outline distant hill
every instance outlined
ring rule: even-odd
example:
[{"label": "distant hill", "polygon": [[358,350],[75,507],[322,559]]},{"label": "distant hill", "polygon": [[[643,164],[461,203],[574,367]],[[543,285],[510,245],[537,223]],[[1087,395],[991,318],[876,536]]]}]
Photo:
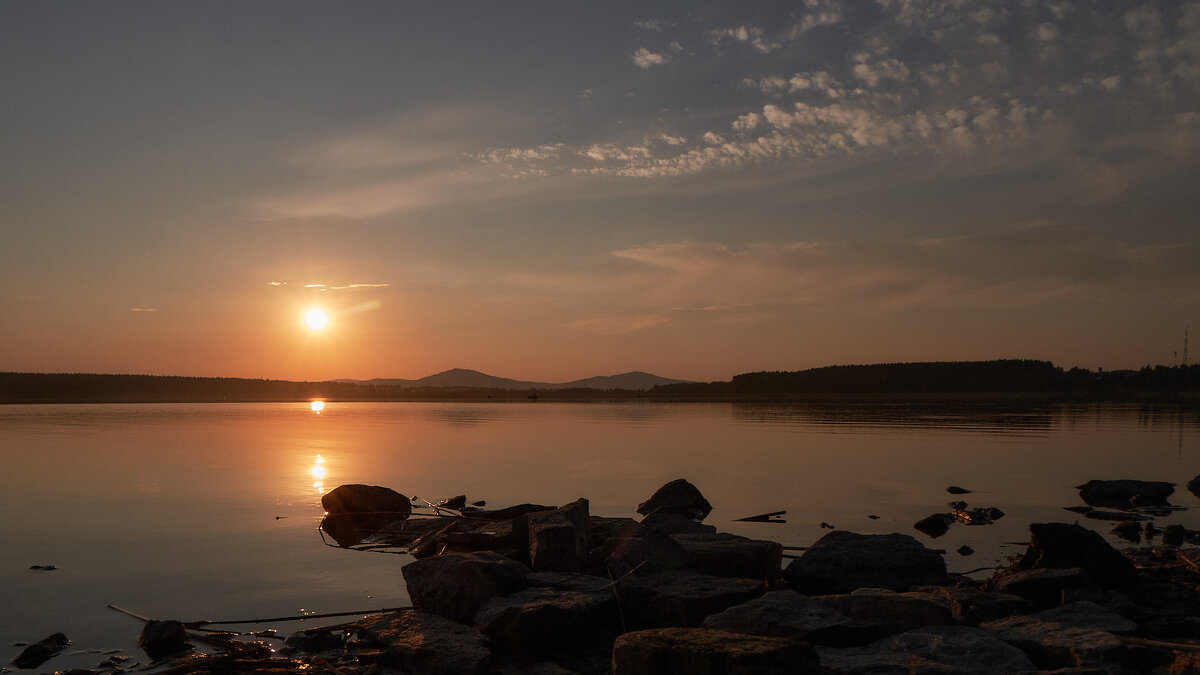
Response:
[{"label": "distant hill", "polygon": [[661,377],[648,373],[636,371],[610,376],[598,376],[562,383],[523,381],[493,376],[474,370],[455,368],[415,380],[380,378],[365,380],[337,380],[342,382],[374,386],[384,386],[406,388],[435,387],[450,388],[507,389],[541,389],[548,390],[571,389],[620,389],[632,391],[644,391],[660,385],[687,383],[687,381]]}]

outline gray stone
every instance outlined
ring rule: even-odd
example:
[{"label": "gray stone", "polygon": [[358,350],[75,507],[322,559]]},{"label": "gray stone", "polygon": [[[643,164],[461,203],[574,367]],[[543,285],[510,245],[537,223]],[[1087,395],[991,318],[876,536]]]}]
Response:
[{"label": "gray stone", "polygon": [[957,673],[965,675],[1005,675],[1012,673],[1037,671],[1037,667],[1024,652],[996,638],[988,632],[980,629],[960,626],[935,626],[897,634],[880,640],[868,646],[854,649],[820,650],[822,665],[831,672],[846,673],[912,672],[929,673]]},{"label": "gray stone", "polygon": [[904,534],[866,535],[837,530],[829,533],[813,544],[806,552],[787,567],[785,577],[795,589],[807,594],[830,594],[845,593],[865,587],[905,590],[911,586],[944,584],[948,581],[945,562],[941,555],[925,547],[912,537]]},{"label": "gray stone", "polygon": [[551,511],[536,512],[525,515],[528,531],[531,568],[536,571],[579,571],[583,569],[591,548],[591,535],[588,499],[581,498],[572,503]]},{"label": "gray stone", "polygon": [[526,587],[525,577],[530,570],[518,562],[492,552],[476,552],[471,554],[452,553],[419,560],[405,565],[401,570],[406,582],[411,601],[416,609],[438,615],[461,623],[470,624],[481,606],[492,597],[508,595]]},{"label": "gray stone", "polygon": [[564,590],[548,587],[532,587],[507,597],[490,599],[475,616],[475,626],[488,637],[496,648],[519,653],[524,657],[549,654],[594,639],[611,638],[620,633],[620,619],[615,596],[611,590],[586,591]]},{"label": "gray stone", "polygon": [[726,533],[699,534],[679,534],[672,537],[683,549],[687,566],[715,576],[738,578],[775,579],[781,575],[782,545],[777,542],[750,539]]},{"label": "gray stone", "polygon": [[680,478],[669,482],[660,487],[648,500],[640,504],[637,508],[637,513],[646,516],[658,512],[672,512],[682,514],[694,520],[701,521],[711,512],[711,505],[697,488],[685,479]]},{"label": "gray stone", "polygon": [[876,636],[873,632],[819,600],[790,590],[769,591],[762,596],[734,606],[705,618],[703,627],[739,633],[800,639],[813,644],[844,646],[865,644]]},{"label": "gray stone", "polygon": [[630,574],[646,575],[684,567],[687,561],[687,555],[683,547],[673,538],[659,531],[645,528],[640,536],[613,539],[609,539],[602,548],[601,553],[604,557],[604,566],[608,572],[617,578]]},{"label": "gray stone", "polygon": [[1167,505],[1167,500],[1174,491],[1174,483],[1158,481],[1145,481],[1126,479],[1118,480],[1092,480],[1077,487],[1083,500],[1088,504],[1094,506],[1106,506],[1118,508],[1129,508],[1133,506],[1158,505]]},{"label": "gray stone", "polygon": [[1031,615],[1032,617],[1043,621],[1052,622],[1069,627],[1104,631],[1116,634],[1127,634],[1137,630],[1138,624],[1103,606],[1091,601],[1082,600],[1072,602]]},{"label": "gray stone", "polygon": [[1083,568],[1089,581],[1103,587],[1117,586],[1130,582],[1136,577],[1137,572],[1133,563],[1110,545],[1097,533],[1076,524],[1054,523],[1034,523],[1029,526],[1031,534],[1030,544],[1024,555],[1010,569],[1014,570]]},{"label": "gray stone", "polygon": [[651,575],[628,578],[617,586],[623,610],[630,627],[646,628],[676,626],[698,627],[708,616],[763,594],[766,588],[762,580],[722,578],[704,574],[694,570],[674,570]]},{"label": "gray stone", "polygon": [[387,487],[358,484],[349,484],[339,486],[321,497],[321,503],[326,514],[321,523],[320,528],[332,536],[340,546],[347,547],[361,542],[364,537],[374,532],[382,531],[391,523],[405,520],[410,516],[412,508],[409,498]]},{"label": "gray stone", "polygon": [[981,627],[989,631],[998,638],[1022,650],[1042,669],[1095,666],[1107,664],[1120,658],[1125,653],[1121,641],[1110,632],[1067,626],[1058,622],[1045,620],[1032,616],[1015,616],[983,623]]},{"label": "gray stone", "polygon": [[481,675],[489,671],[491,652],[483,635],[477,630],[438,616],[411,609],[405,609],[394,613],[369,616],[356,624],[358,639],[382,650],[385,662],[403,667],[406,671],[419,675]]},{"label": "gray stone", "polygon": [[661,675],[665,673],[685,673],[689,675],[755,675],[820,673],[821,669],[816,653],[811,646],[784,638],[745,635],[700,628],[662,628],[627,633],[616,639],[613,648],[612,671],[614,675]]},{"label": "gray stone", "polygon": [[918,592],[899,593],[885,589],[872,589],[862,588],[849,594],[822,596],[813,598],[843,615],[873,628],[877,637],[929,626],[951,624],[954,620],[949,604],[928,593]]},{"label": "gray stone", "polygon": [[1082,568],[1071,568],[1067,569],[1038,569],[1005,573],[989,582],[989,588],[994,591],[1018,596],[1026,599],[1038,606],[1045,607],[1060,604],[1065,590],[1079,588],[1084,585],[1085,579]]}]

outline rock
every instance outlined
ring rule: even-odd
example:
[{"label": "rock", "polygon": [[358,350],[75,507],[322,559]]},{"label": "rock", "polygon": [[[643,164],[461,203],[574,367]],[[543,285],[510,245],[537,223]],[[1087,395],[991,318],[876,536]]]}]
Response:
[{"label": "rock", "polygon": [[593,546],[601,545],[607,540],[640,536],[646,532],[646,528],[637,521],[631,518],[611,518],[592,515],[589,519],[589,524]]},{"label": "rock", "polygon": [[650,575],[633,577],[619,583],[617,587],[628,624],[632,627],[646,628],[674,626],[700,626],[706,617],[763,594],[767,588],[761,580],[721,578],[703,574],[694,570],[676,570]]},{"label": "rock", "polygon": [[1198,497],[1200,497],[1200,474],[1190,481],[1186,486],[1189,492]]},{"label": "rock", "polygon": [[1033,618],[1074,628],[1103,631],[1116,634],[1127,634],[1137,630],[1138,624],[1094,602],[1086,601],[1075,601],[1031,615]]},{"label": "rock", "polygon": [[620,617],[615,596],[611,589],[590,591],[564,590],[548,587],[531,587],[504,598],[492,598],[480,610],[475,618],[475,626],[488,637],[496,648],[518,653],[525,659],[548,655],[596,639],[611,639],[620,633]]},{"label": "rock", "polygon": [[601,550],[605,569],[617,579],[629,574],[648,575],[684,567],[687,557],[684,548],[673,538],[659,531],[646,528],[642,535],[608,540]]},{"label": "rock", "polygon": [[913,589],[929,594],[933,598],[945,603],[949,608],[955,621],[971,626],[977,626],[982,622],[1006,617],[1018,614],[1027,614],[1033,612],[1035,608],[1034,604],[1025,598],[1012,594],[997,592],[990,592],[971,587],[947,586],[930,586]]},{"label": "rock", "polygon": [[509,595],[525,587],[525,577],[530,571],[520,563],[493,552],[477,552],[469,554],[453,553],[418,560],[403,566],[402,571],[414,608],[466,624],[471,624],[480,607],[492,597]]},{"label": "rock", "polygon": [[914,523],[913,527],[924,534],[932,538],[938,538],[948,531],[950,523],[954,522],[954,518],[951,514],[938,513],[926,517]]},{"label": "rock", "polygon": [[785,572],[785,577],[795,589],[807,594],[830,594],[845,593],[865,587],[905,590],[911,586],[944,584],[948,580],[944,559],[937,553],[923,546],[911,536],[901,534],[865,535],[844,531],[833,531],[816,542],[799,558],[791,562]]},{"label": "rock", "polygon": [[679,534],[672,537],[684,550],[687,566],[715,576],[754,579],[775,579],[781,575],[782,545],[777,542],[756,540],[726,533],[706,534]]},{"label": "rock", "polygon": [[927,592],[911,592],[899,593],[885,589],[861,588],[850,594],[819,596],[815,599],[841,614],[874,629],[875,638],[924,627],[954,623],[954,619],[949,603]]},{"label": "rock", "polygon": [[588,500],[582,498],[573,503],[554,510],[531,513],[524,516],[528,529],[531,569],[538,571],[579,571],[583,569],[591,548],[591,544]]},{"label": "rock", "polygon": [[357,635],[362,642],[381,649],[385,664],[404,667],[405,671],[420,675],[482,675],[490,670],[491,652],[483,635],[473,627],[465,626],[445,618],[411,609],[405,609],[393,613],[369,616],[356,624]]},{"label": "rock", "polygon": [[1133,563],[1112,547],[1096,532],[1075,524],[1053,523],[1034,523],[1030,526],[1031,538],[1029,546],[1023,557],[1010,568],[1014,570],[1083,568],[1090,581],[1104,587],[1119,585],[1132,581],[1136,576],[1136,569]]},{"label": "rock", "polygon": [[966,557],[974,554],[975,550],[968,545],[965,544],[956,549],[956,551],[960,556]]},{"label": "rock", "polygon": [[645,526],[669,535],[680,534],[711,534],[717,531],[715,527],[701,523],[685,514],[672,511],[656,511],[646,516],[640,523]]},{"label": "rock", "polygon": [[845,673],[878,673],[882,672],[923,673],[955,673],[965,675],[1005,675],[1012,673],[1037,671],[1037,667],[1021,650],[998,639],[986,630],[961,626],[933,626],[886,637],[866,647],[850,649],[823,649],[819,651],[822,665],[828,672]]},{"label": "rock", "polygon": [[283,653],[288,654],[302,653],[311,654],[345,649],[346,635],[344,630],[334,630],[328,627],[318,627],[295,632],[288,636],[284,642]]},{"label": "rock", "polygon": [[138,640],[138,645],[153,662],[169,657],[192,651],[195,647],[191,642],[184,626],[181,622],[172,620],[150,620],[144,625]]},{"label": "rock", "polygon": [[1174,483],[1158,481],[1122,480],[1092,480],[1077,487],[1084,502],[1092,506],[1106,506],[1118,508],[1129,508],[1133,506],[1158,505],[1166,505],[1169,497],[1174,491]]},{"label": "rock", "polygon": [[36,668],[55,656],[68,646],[70,641],[64,633],[57,632],[25,647],[11,663],[19,669],[31,669]]},{"label": "rock", "polygon": [[762,596],[731,607],[706,618],[702,627],[746,634],[794,638],[814,644],[841,646],[862,645],[874,638],[874,634],[858,623],[818,600],[790,590],[769,591]]},{"label": "rock", "polygon": [[972,491],[967,489],[952,485],[946,488],[946,492],[952,494],[957,495],[970,493]]},{"label": "rock", "polygon": [[1141,523],[1129,521],[1130,522],[1123,522],[1112,529],[1112,533],[1117,536],[1126,541],[1136,544],[1141,542],[1143,529]]},{"label": "rock", "polygon": [[660,487],[648,500],[640,504],[637,508],[637,513],[646,516],[658,512],[670,512],[682,514],[696,521],[701,521],[711,512],[712,506],[695,486],[686,480],[681,478],[669,482]]},{"label": "rock", "polygon": [[321,497],[321,503],[327,515],[322,521],[321,528],[335,539],[340,546],[347,547],[359,543],[369,533],[382,530],[390,523],[407,519],[411,513],[412,507],[409,498],[385,487],[357,484],[340,485]]},{"label": "rock", "polygon": [[1040,569],[1008,572],[991,580],[988,585],[990,590],[1022,597],[1038,606],[1043,607],[1060,604],[1062,600],[1064,590],[1082,587],[1086,581],[1082,568],[1070,568],[1068,569]]},{"label": "rock", "polygon": [[1166,545],[1179,547],[1188,539],[1189,532],[1182,525],[1176,524],[1171,524],[1162,529],[1162,542]]},{"label": "rock", "polygon": [[747,635],[702,628],[662,628],[627,633],[617,638],[613,648],[612,675],[660,675],[666,673],[686,673],[690,675],[754,675],[821,673],[817,655],[811,646],[783,638]]},{"label": "rock", "polygon": [[989,631],[998,638],[1022,650],[1042,669],[1100,666],[1108,664],[1122,656],[1124,649],[1121,641],[1110,632],[1068,626],[1053,620],[1044,620],[1035,615],[1025,616],[1015,616],[983,623],[981,627]]}]

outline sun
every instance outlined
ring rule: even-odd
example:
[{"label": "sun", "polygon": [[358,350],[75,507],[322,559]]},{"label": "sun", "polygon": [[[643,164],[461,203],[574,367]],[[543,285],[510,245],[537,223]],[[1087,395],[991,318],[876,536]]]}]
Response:
[{"label": "sun", "polygon": [[306,325],[310,331],[318,332],[323,330],[329,325],[329,316],[325,310],[318,308],[311,308],[305,313],[304,320]]}]

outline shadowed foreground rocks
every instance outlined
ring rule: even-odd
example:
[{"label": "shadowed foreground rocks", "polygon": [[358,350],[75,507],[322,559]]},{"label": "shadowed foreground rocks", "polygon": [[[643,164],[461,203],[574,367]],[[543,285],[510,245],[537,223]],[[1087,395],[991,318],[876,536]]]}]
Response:
[{"label": "shadowed foreground rocks", "polygon": [[161,662],[161,673],[229,672],[386,673],[700,674],[733,673],[1162,673],[1200,672],[1200,554],[1161,547],[1118,552],[1091,530],[1064,523],[1034,523],[1026,553],[984,583],[947,573],[944,558],[906,534],[866,535],[835,530],[816,541],[784,570],[781,545],[717,532],[701,522],[712,508],[695,487],[681,479],[666,485],[638,508],[644,519],[592,517],[586,498],[558,507],[525,505],[518,509],[400,520],[368,539],[374,546],[389,542],[415,551],[419,558],[401,568],[414,607],[339,626],[305,630],[288,637],[280,658],[255,653],[181,656]]}]

